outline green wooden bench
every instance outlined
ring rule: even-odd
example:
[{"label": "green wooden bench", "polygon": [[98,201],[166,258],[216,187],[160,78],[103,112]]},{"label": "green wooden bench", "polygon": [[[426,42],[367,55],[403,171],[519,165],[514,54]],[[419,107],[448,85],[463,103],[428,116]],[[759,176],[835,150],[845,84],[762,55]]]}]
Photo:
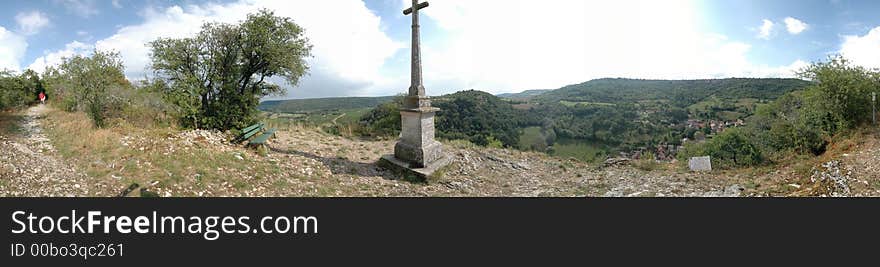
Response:
[{"label": "green wooden bench", "polygon": [[264,145],[267,140],[274,135],[274,134],[276,130],[275,128],[270,128],[272,129],[265,130],[262,135],[259,136],[255,138],[249,142],[249,145]]},{"label": "green wooden bench", "polygon": [[240,143],[250,139],[247,145],[255,145],[253,146],[261,145],[265,145],[268,139],[274,136],[276,129],[274,128],[266,129],[264,123],[258,123],[247,127],[241,130],[241,134],[237,138],[232,141],[235,143]]},{"label": "green wooden bench", "polygon": [[244,141],[250,138],[261,131],[265,124],[261,123],[257,123],[257,124],[252,125],[245,128],[241,130],[241,134],[235,139],[234,138],[233,143],[239,143]]}]

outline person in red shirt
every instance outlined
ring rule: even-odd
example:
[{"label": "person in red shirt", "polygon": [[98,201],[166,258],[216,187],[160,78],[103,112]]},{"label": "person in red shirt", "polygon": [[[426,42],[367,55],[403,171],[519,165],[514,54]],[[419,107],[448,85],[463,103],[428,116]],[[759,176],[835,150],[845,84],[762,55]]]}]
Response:
[{"label": "person in red shirt", "polygon": [[42,105],[43,103],[44,105],[46,98],[46,94],[44,92],[40,92],[39,95],[39,99]]}]

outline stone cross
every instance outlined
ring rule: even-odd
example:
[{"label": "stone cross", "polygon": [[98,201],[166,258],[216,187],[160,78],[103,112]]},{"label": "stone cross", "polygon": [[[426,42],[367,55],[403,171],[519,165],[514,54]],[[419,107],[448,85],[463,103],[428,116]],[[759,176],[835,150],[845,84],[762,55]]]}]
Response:
[{"label": "stone cross", "polygon": [[420,181],[425,181],[433,172],[449,163],[450,159],[443,151],[442,144],[434,139],[435,135],[434,120],[435,114],[439,109],[432,107],[422,82],[419,23],[418,16],[419,10],[428,7],[428,2],[418,3],[418,0],[412,0],[412,6],[402,12],[406,15],[412,15],[412,33],[411,84],[403,105],[400,110],[401,118],[401,133],[399,141],[395,145],[393,155],[386,155],[381,158],[379,164],[388,168],[405,173],[405,177],[413,177]]},{"label": "stone cross", "polygon": [[412,7],[403,10],[403,15],[412,15],[411,62],[411,84],[408,91],[407,101],[405,101],[406,106],[411,108],[424,107],[430,107],[430,103],[426,97],[425,89],[422,82],[422,70],[421,63],[419,19],[419,10],[429,6],[429,2],[418,3],[418,0],[412,0]]}]

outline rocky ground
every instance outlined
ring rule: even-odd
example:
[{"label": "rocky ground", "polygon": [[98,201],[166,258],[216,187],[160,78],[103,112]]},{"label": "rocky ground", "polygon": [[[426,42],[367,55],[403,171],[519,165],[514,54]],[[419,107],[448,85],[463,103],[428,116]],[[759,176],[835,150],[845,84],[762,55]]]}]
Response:
[{"label": "rocky ground", "polygon": [[[321,174],[331,176],[348,187],[362,189],[355,192],[334,191],[341,195],[428,196],[511,196],[520,197],[555,196],[611,196],[615,197],[634,196],[740,196],[746,189],[736,183],[736,178],[719,177],[715,174],[699,174],[670,170],[642,171],[626,165],[620,166],[598,167],[573,160],[554,158],[541,153],[475,147],[456,142],[446,143],[447,152],[453,159],[449,166],[441,170],[442,174],[426,184],[414,184],[400,180],[392,174],[377,167],[375,163],[381,155],[392,153],[393,141],[375,141],[355,140],[329,135],[310,129],[300,129],[292,131],[282,131],[271,145],[273,149],[270,157],[280,158],[286,168],[302,175]],[[333,180],[311,181],[313,188],[332,186],[324,183]]]},{"label": "rocky ground", "polygon": [[[597,166],[573,160],[557,158],[541,153],[479,147],[455,141],[445,143],[445,149],[453,162],[425,184],[407,182],[375,165],[381,156],[392,153],[394,140],[362,140],[331,135],[314,128],[293,126],[279,130],[268,146],[267,153],[229,143],[230,136],[224,133],[199,130],[164,130],[154,133],[127,128],[122,130],[103,130],[96,138],[109,139],[96,151],[112,151],[113,156],[91,155],[96,150],[84,150],[66,158],[59,156],[42,127],[57,127],[58,122],[43,124],[45,108],[39,105],[24,113],[19,134],[0,137],[0,196],[115,196],[134,182],[151,195],[164,196],[489,196],[522,197],[558,196],[575,197],[669,197],[674,196],[723,197],[748,196],[880,196],[880,142],[873,136],[845,150],[850,152],[830,156],[806,175],[798,174],[795,167],[786,165],[770,168],[696,173],[687,171],[676,163],[660,163],[649,170],[638,169],[626,161],[611,161],[606,165]],[[128,196],[144,195],[145,191],[135,191]],[[90,170],[88,176],[79,170]]]},{"label": "rocky ground", "polygon": [[107,195],[110,188],[107,182],[94,180],[57,156],[55,149],[43,131],[41,124],[45,117],[44,115],[47,109],[45,105],[38,105],[28,109],[22,116],[19,131],[13,134],[0,135],[0,196],[78,196]]},{"label": "rocky ground", "polygon": [[844,152],[830,160],[814,170],[811,179],[819,182],[826,181],[833,182],[834,191],[829,191],[817,192],[821,195],[862,196],[880,196],[880,140],[875,132],[866,136],[857,138],[858,142]]}]

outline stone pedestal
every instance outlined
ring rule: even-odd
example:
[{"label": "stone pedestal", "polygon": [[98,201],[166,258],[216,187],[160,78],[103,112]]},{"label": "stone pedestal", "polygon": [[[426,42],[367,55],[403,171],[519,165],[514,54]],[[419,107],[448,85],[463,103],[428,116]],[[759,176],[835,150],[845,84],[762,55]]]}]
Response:
[{"label": "stone pedestal", "polygon": [[419,4],[417,0],[412,0],[412,7],[402,11],[404,15],[412,14],[411,82],[408,95],[404,100],[404,108],[400,109],[402,128],[401,137],[394,149],[394,155],[385,155],[379,160],[379,165],[393,170],[404,175],[405,178],[413,178],[419,181],[425,181],[433,172],[449,163],[449,157],[444,154],[441,144],[434,139],[434,115],[439,109],[431,107],[431,103],[425,92],[422,80],[421,57],[418,16],[419,10],[428,6],[427,2]]},{"label": "stone pedestal", "polygon": [[449,159],[443,151],[442,144],[434,139],[435,135],[434,120],[435,113],[440,109],[431,107],[428,101],[427,105],[414,108],[404,108],[400,110],[401,114],[401,118],[402,130],[400,139],[394,149],[394,155],[387,155],[382,157],[380,164],[387,168],[400,172],[405,176],[413,176],[419,181],[425,181],[433,172],[449,163]]}]

